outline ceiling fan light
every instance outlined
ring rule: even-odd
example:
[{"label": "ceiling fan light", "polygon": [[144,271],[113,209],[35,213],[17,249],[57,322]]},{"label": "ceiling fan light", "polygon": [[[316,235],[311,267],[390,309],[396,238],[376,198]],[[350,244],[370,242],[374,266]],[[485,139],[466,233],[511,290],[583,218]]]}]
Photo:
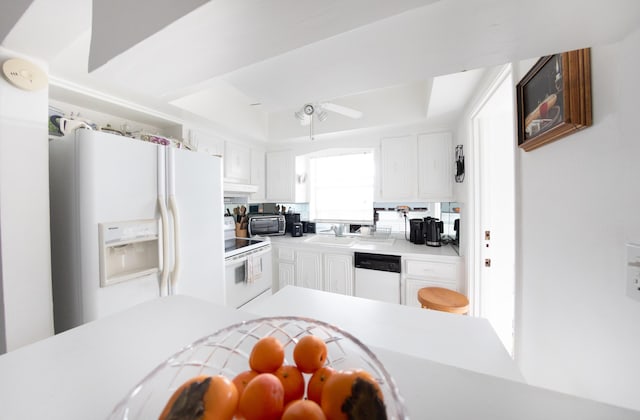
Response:
[{"label": "ceiling fan light", "polygon": [[306,117],[307,117],[303,110],[298,110],[300,111],[296,111],[294,114],[297,119],[301,121],[305,121]]},{"label": "ceiling fan light", "polygon": [[320,122],[322,122],[326,120],[327,119],[327,115],[326,111],[320,109],[315,112],[315,115]]}]

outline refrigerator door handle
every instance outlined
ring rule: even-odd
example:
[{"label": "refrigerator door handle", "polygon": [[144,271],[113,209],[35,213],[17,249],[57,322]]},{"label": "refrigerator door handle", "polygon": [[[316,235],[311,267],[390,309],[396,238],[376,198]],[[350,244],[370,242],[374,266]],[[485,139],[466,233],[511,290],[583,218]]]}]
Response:
[{"label": "refrigerator door handle", "polygon": [[169,206],[172,213],[174,230],[173,234],[174,244],[173,248],[174,250],[174,266],[171,272],[170,289],[170,294],[174,294],[179,279],[181,258],[180,247],[180,220],[178,208],[175,195],[169,195]]},{"label": "refrigerator door handle", "polygon": [[160,213],[162,225],[162,268],[160,280],[160,296],[167,296],[169,293],[168,284],[170,271],[169,267],[170,261],[171,238],[169,230],[169,218],[166,201],[166,155],[165,148],[161,146],[157,146],[157,159],[158,205]]},{"label": "refrigerator door handle", "polygon": [[160,282],[160,296],[165,296],[169,294],[168,289],[168,282],[170,270],[168,266],[170,257],[169,253],[170,249],[169,221],[168,217],[168,213],[165,202],[165,197],[162,195],[158,195],[158,202],[162,225],[162,268]]}]

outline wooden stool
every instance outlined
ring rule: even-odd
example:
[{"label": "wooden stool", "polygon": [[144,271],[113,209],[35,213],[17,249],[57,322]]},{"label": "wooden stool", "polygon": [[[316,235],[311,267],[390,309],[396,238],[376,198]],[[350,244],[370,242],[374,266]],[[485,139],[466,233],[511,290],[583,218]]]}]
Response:
[{"label": "wooden stool", "polygon": [[463,314],[468,312],[469,301],[464,295],[449,289],[438,287],[426,287],[420,289],[418,292],[418,300],[424,308],[452,313]]}]

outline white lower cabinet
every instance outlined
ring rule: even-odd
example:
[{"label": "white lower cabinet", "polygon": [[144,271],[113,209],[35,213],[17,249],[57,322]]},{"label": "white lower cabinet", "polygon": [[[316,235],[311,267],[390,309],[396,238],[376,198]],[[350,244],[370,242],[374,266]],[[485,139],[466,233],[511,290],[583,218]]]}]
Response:
[{"label": "white lower cabinet", "polygon": [[327,291],[352,296],[354,287],[354,276],[353,255],[349,254],[332,254],[326,253],[324,257],[325,289]]},{"label": "white lower cabinet", "polygon": [[295,264],[296,285],[302,287],[320,290],[323,290],[322,265],[322,253],[313,251],[305,251],[296,251]]},{"label": "white lower cabinet", "polygon": [[404,282],[404,291],[403,304],[408,306],[421,307],[417,297],[418,291],[424,287],[441,287],[461,292],[461,262],[445,262],[435,261],[431,259],[405,259],[403,272]]},{"label": "white lower cabinet", "polygon": [[353,295],[354,281],[353,253],[337,253],[325,252],[321,249],[296,249],[291,247],[279,245],[274,240],[272,244],[274,261],[273,262],[274,271],[273,276],[278,282],[274,285],[278,290],[288,285],[292,285],[348,295]]},{"label": "white lower cabinet", "polygon": [[[272,241],[273,257],[273,267],[274,288],[280,289],[288,285],[292,285],[352,296],[354,295],[354,256],[352,252],[337,252],[333,249],[319,247],[297,248]],[[409,257],[402,257],[401,290],[401,303],[410,306],[421,307],[416,297],[420,288],[434,286],[446,288],[460,292],[465,292],[462,283],[462,258],[448,258],[444,260],[436,256],[428,256],[422,257],[413,255]]]},{"label": "white lower cabinet", "polygon": [[296,285],[295,278],[295,250],[289,247],[276,245],[275,243],[272,243],[273,268],[274,292],[283,288],[288,285]]},{"label": "white lower cabinet", "polygon": [[278,268],[278,290],[283,288],[288,285],[295,285],[295,267],[294,263],[286,262],[279,262],[277,266]]}]

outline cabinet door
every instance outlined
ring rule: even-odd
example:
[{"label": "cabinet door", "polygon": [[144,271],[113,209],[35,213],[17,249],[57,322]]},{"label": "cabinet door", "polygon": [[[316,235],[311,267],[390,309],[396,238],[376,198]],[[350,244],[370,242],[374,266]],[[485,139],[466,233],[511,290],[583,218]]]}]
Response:
[{"label": "cabinet door", "polygon": [[239,144],[226,141],[225,144],[225,152],[223,157],[224,163],[224,179],[233,182],[246,184],[250,182],[251,170],[251,151],[249,147]]},{"label": "cabinet door", "polygon": [[306,251],[296,251],[296,268],[295,272],[296,278],[296,286],[320,290],[323,290],[322,273],[322,254],[318,252]]},{"label": "cabinet door", "polygon": [[277,152],[270,152],[266,153],[266,199],[270,201],[291,202],[295,202],[295,158],[292,151],[279,151]]},{"label": "cabinet door", "polygon": [[453,168],[452,145],[452,137],[450,133],[438,133],[434,134],[423,134],[418,136],[418,188],[419,198],[434,201],[451,201],[452,193]]},{"label": "cabinet door", "polygon": [[417,169],[416,140],[414,136],[406,136],[395,138],[387,138],[381,140],[381,151],[380,155],[381,165],[381,169],[380,192],[382,200],[404,200],[415,199],[417,195]]},{"label": "cabinet door", "polygon": [[265,178],[266,180],[265,165],[265,151],[261,149],[253,148],[251,150],[251,179],[250,184],[258,186],[258,191],[250,196],[252,202],[262,202],[266,197],[265,191],[266,185]]},{"label": "cabinet door", "polygon": [[292,263],[282,262],[278,262],[278,291],[288,285],[295,285],[295,265]]},{"label": "cabinet door", "polygon": [[182,135],[187,146],[194,150],[201,151],[211,155],[224,156],[225,148],[225,141],[212,134],[193,127],[183,127]]},{"label": "cabinet door", "polygon": [[419,290],[424,287],[441,287],[460,292],[457,282],[441,282],[410,278],[407,278],[405,282],[405,289],[404,304],[408,306],[421,307],[421,305],[417,298]]},{"label": "cabinet door", "polygon": [[324,260],[325,286],[326,291],[352,296],[353,294],[353,275],[354,271],[353,260],[353,256],[344,254],[325,254]]}]

